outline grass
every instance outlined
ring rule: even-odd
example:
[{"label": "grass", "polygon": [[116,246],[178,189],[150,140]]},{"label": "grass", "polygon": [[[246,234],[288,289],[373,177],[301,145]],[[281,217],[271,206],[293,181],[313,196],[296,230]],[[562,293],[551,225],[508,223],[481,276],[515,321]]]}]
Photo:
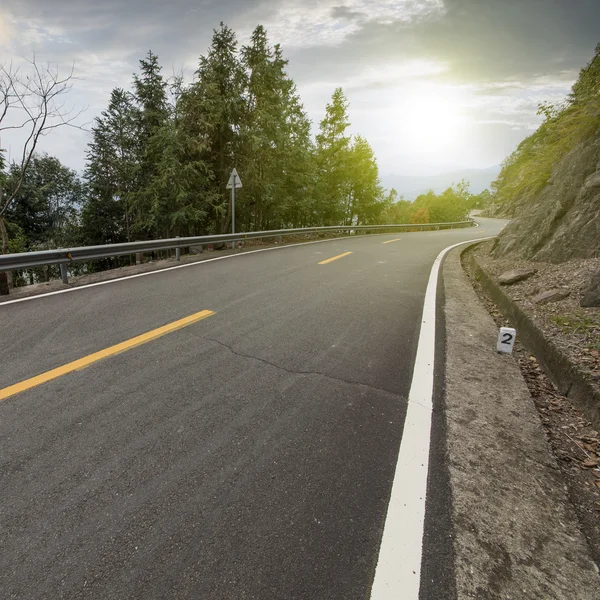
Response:
[{"label": "grass", "polygon": [[589,349],[596,350],[600,350],[600,315],[591,315],[581,312],[551,316],[551,321],[563,330],[564,333],[572,335],[580,334],[584,339],[582,345]]}]

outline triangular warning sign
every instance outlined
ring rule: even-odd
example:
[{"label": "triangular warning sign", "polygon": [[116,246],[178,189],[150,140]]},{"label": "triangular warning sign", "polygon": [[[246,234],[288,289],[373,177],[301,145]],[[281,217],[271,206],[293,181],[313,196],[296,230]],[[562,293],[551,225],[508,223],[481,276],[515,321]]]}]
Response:
[{"label": "triangular warning sign", "polygon": [[231,174],[228,182],[226,188],[230,189],[235,186],[236,189],[242,188],[242,183],[236,169],[234,168]]}]

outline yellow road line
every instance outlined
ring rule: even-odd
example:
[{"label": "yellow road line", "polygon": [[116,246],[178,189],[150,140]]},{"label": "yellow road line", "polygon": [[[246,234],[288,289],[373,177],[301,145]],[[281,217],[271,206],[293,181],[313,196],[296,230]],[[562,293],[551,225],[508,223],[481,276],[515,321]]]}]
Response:
[{"label": "yellow road line", "polygon": [[384,244],[388,244],[394,242],[400,241],[403,238],[398,238],[394,239],[382,242]]},{"label": "yellow road line", "polygon": [[0,390],[0,402],[12,396],[77,370],[82,369],[98,361],[121,353],[156,339],[164,335],[185,327],[215,314],[212,310],[204,310],[135,337],[64,365]]},{"label": "yellow road line", "polygon": [[346,256],[352,254],[352,252],[346,252],[341,254],[325,260],[318,263],[320,265],[324,265],[341,258]]}]

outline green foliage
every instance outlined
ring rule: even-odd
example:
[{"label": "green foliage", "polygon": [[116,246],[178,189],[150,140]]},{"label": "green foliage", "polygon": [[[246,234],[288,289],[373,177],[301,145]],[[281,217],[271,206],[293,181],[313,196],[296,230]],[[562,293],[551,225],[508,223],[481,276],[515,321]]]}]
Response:
[{"label": "green foliage", "polygon": [[345,162],[346,171],[345,176],[347,183],[344,187],[346,192],[344,200],[344,224],[372,224],[380,222],[381,217],[385,207],[385,201],[383,197],[383,190],[380,183],[377,164],[373,150],[365,138],[359,135],[354,137],[353,142]]},{"label": "green foliage", "polygon": [[341,89],[335,90],[314,144],[311,138],[311,126],[294,83],[286,71],[288,62],[278,45],[271,45],[263,26],[256,27],[248,44],[239,50],[235,33],[222,23],[214,33],[208,52],[200,58],[194,82],[185,87],[180,76],[169,83],[163,80],[158,58],[150,52],[140,63],[140,74],[134,76],[132,93],[114,90],[109,107],[95,123],[86,172],[89,195],[82,214],[82,235],[98,244],[128,239],[223,232],[231,229],[230,191],[225,188],[232,168],[236,166],[245,186],[235,194],[237,230],[254,230],[342,223],[377,223],[386,207],[373,150],[364,138],[349,136],[348,102]]},{"label": "green foliage", "polygon": [[182,117],[186,131],[191,135],[202,141],[200,152],[192,159],[198,162],[204,161],[209,178],[206,198],[209,220],[207,224],[209,231],[227,232],[231,224],[231,209],[229,195],[226,186],[231,170],[238,162],[241,142],[240,133],[244,123],[245,109],[244,94],[247,84],[247,75],[239,58],[235,33],[221,22],[220,29],[214,31],[211,46],[206,56],[200,57],[199,67],[196,73],[197,79],[182,96]]},{"label": "green foliage", "polygon": [[385,208],[381,219],[387,223],[406,224],[410,223],[419,224],[453,222],[465,221],[470,210],[475,207],[479,201],[480,196],[473,196],[469,191],[469,182],[463,180],[454,184],[438,195],[431,190],[418,196],[413,202],[402,199],[397,200],[397,192],[393,189],[383,204]]},{"label": "green foliage", "polygon": [[288,61],[284,59],[279,46],[270,47],[264,27],[258,25],[253,34],[250,45],[241,49],[242,62],[247,75],[244,120],[240,133],[241,142],[239,166],[244,175],[244,187],[241,197],[238,227],[262,230],[282,227],[309,219],[309,202],[307,190],[312,168],[311,156],[310,123],[304,111],[294,83],[288,76],[285,70]]},{"label": "green foliage", "polygon": [[398,200],[398,195],[396,190],[392,188],[384,202],[384,208],[382,216],[382,223],[391,224],[406,224],[410,223],[411,215],[413,211],[413,206],[412,202],[401,197]]},{"label": "green foliage", "polygon": [[429,222],[434,223],[465,221],[471,206],[471,196],[469,192],[469,183],[463,180],[457,184],[454,184],[439,195],[437,195],[430,191],[417,197],[412,205],[416,208],[425,208],[428,210]]},{"label": "green foliage", "polygon": [[430,218],[429,209],[426,207],[417,207],[411,212],[410,219],[410,224],[426,224],[430,223]]},{"label": "green foliage", "polygon": [[475,195],[471,195],[469,203],[469,209],[482,209],[486,208],[492,204],[493,200],[492,194],[489,189],[485,189],[479,194]]},{"label": "green foliage", "polygon": [[[313,142],[310,123],[295,84],[286,71],[288,63],[279,45],[272,45],[263,26],[256,27],[248,44],[240,49],[234,32],[221,22],[205,55],[200,57],[194,81],[186,86],[181,76],[164,79],[158,57],[150,51],[141,61],[130,90],[113,89],[106,110],[94,121],[83,182],[51,156],[36,157],[9,216],[11,250],[72,245],[90,245],[231,231],[230,191],[225,188],[232,168],[236,167],[245,186],[236,193],[237,231],[343,224],[426,222],[431,218],[454,220],[465,211],[466,190],[457,185],[440,196],[425,195],[414,204],[398,198],[394,190],[385,198],[374,153],[364,136],[350,134],[349,103],[341,88],[335,89]],[[126,263],[125,258],[87,264],[87,271]],[[15,174],[4,169],[0,152],[0,185]]]},{"label": "green foliage", "polygon": [[600,350],[600,315],[587,314],[583,311],[576,311],[568,314],[561,314],[553,315],[549,318],[566,333],[570,335],[577,335],[581,345],[589,349]]},{"label": "green foliage", "polygon": [[326,114],[320,125],[320,130],[316,137],[316,148],[315,159],[317,170],[316,192],[320,200],[316,207],[318,220],[327,226],[343,223],[347,207],[346,205],[348,180],[347,175],[350,171],[350,158],[351,138],[346,131],[351,124],[347,113],[348,107],[348,102],[341,88],[336,88],[330,103],[326,107]]},{"label": "green foliage", "polygon": [[563,103],[558,104],[542,103],[537,113],[544,116],[544,121],[536,132],[522,142],[515,151],[504,162],[498,178],[492,185],[494,193],[494,201],[505,205],[505,211],[513,212],[516,202],[534,197],[547,183],[556,164],[571,150],[578,144],[590,138],[600,127],[600,43],[592,59],[581,72],[568,97]]},{"label": "green foliage", "polygon": [[130,196],[136,189],[140,176],[140,145],[138,136],[139,132],[133,97],[122,89],[117,88],[112,91],[109,106],[96,120],[92,132],[92,141],[88,147],[85,177],[87,181],[87,197],[82,212],[82,234],[87,243],[96,244],[113,243],[131,240],[130,213]]},{"label": "green foliage", "polygon": [[[71,246],[78,236],[78,207],[82,199],[83,191],[82,185],[76,173],[61,164],[57,158],[44,155],[34,155],[17,194],[6,215],[9,226],[9,246],[14,251],[16,247],[21,251]],[[21,174],[19,166],[12,163],[7,174],[7,185],[12,187]]]}]

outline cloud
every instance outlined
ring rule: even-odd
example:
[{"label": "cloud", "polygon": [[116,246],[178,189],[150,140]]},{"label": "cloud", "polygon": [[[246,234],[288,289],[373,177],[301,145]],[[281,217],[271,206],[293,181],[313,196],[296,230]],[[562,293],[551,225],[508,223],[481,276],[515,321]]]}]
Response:
[{"label": "cloud", "polygon": [[367,13],[359,11],[353,10],[346,6],[334,6],[331,10],[331,16],[334,20],[341,19],[349,21],[365,21],[367,18]]},{"label": "cloud", "polygon": [[[0,50],[3,56],[30,57],[32,53],[65,69],[75,62],[77,76],[72,102],[90,106],[90,119],[103,109],[113,86],[128,86],[140,60],[150,48],[158,54],[166,76],[183,68],[189,77],[210,43],[213,29],[223,20],[237,32],[241,43],[246,42],[257,23],[265,25],[272,43],[280,43],[289,61],[288,72],[297,82],[310,116],[318,123],[334,87],[342,85],[350,98],[354,129],[372,141],[383,165],[399,164],[397,151],[411,153],[401,140],[389,141],[389,127],[383,116],[406,95],[416,94],[422,83],[434,82],[440,91],[454,89],[469,127],[452,157],[476,162],[479,155],[499,161],[507,151],[507,144],[525,136],[539,121],[535,114],[538,101],[563,97],[581,67],[589,60],[599,39],[600,0],[169,0],[3,0],[0,15]],[[68,146],[68,156],[75,154],[73,147],[81,143],[54,138],[56,147]],[[443,164],[445,157],[439,156],[428,164]],[[479,149],[474,153],[469,150],[468,139]],[[480,149],[488,135],[486,152]]]},{"label": "cloud", "polygon": [[445,0],[442,10],[423,11],[418,17],[407,21],[401,18],[385,19],[380,14],[354,25],[352,29],[335,48],[329,44],[310,48],[297,54],[307,73],[309,65],[314,65],[318,55],[320,76],[327,77],[335,73],[347,73],[369,64],[375,64],[384,57],[396,60],[419,58],[448,63],[447,76],[455,80],[468,81],[497,81],[511,78],[516,80],[580,68],[591,56],[599,37],[600,3],[596,0],[520,0],[516,2],[493,0]]},{"label": "cloud", "polygon": [[272,3],[262,5],[255,11],[273,38],[282,44],[285,49],[318,47],[323,48],[338,46],[355,34],[360,32],[365,25],[371,23],[394,23],[413,24],[425,18],[444,13],[442,0],[345,0],[342,5],[339,0],[305,0],[301,2],[294,0],[280,0],[274,7]]},{"label": "cloud", "polygon": [[13,39],[14,35],[14,26],[12,22],[12,19],[9,14],[10,13],[0,12],[0,49],[5,51],[9,49]]}]

